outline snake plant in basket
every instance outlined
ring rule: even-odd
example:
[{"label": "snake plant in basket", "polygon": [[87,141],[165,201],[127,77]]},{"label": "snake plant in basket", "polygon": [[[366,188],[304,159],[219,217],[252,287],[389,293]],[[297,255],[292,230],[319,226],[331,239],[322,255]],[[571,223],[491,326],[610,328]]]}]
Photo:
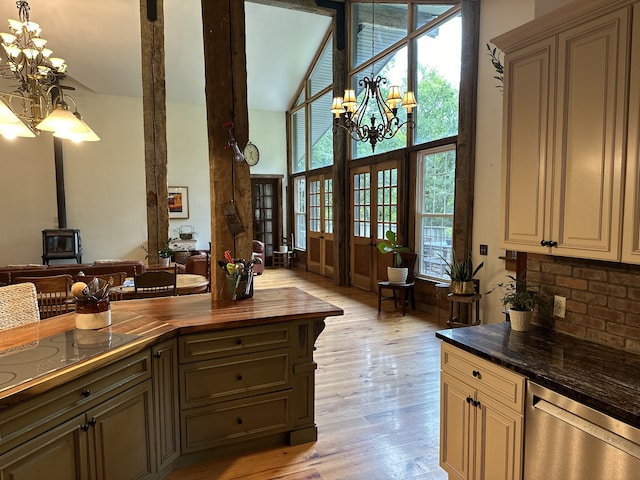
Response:
[{"label": "snake plant in basket", "polygon": [[449,276],[451,281],[450,290],[451,293],[461,295],[472,295],[476,293],[473,278],[484,265],[483,261],[474,268],[471,251],[466,255],[463,260],[456,260],[455,251],[452,250],[452,259],[450,261],[441,256],[440,257],[445,263],[445,273]]},{"label": "snake plant in basket", "polygon": [[393,230],[388,230],[385,235],[385,239],[378,243],[377,248],[382,254],[393,253],[393,265],[387,268],[388,279],[390,283],[400,284],[405,283],[408,275],[408,267],[402,267],[402,258],[400,254],[410,252],[409,248],[398,243],[396,234]]}]

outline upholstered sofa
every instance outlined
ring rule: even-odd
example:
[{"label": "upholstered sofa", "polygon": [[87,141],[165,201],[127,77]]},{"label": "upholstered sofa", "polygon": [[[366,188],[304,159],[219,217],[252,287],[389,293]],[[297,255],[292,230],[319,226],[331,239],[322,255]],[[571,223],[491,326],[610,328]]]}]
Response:
[{"label": "upholstered sofa", "polygon": [[0,268],[0,284],[10,284],[14,278],[21,277],[49,276],[53,275],[68,274],[74,276],[82,272],[87,275],[96,275],[120,272],[125,272],[128,276],[132,276],[142,273],[146,270],[146,265],[143,261],[125,260],[115,261],[97,261],[92,264],[72,264],[42,265],[11,265]]},{"label": "upholstered sofa", "polygon": [[[188,258],[185,264],[185,273],[196,274],[204,276],[208,275],[207,266],[207,253],[203,253],[201,254],[193,255]],[[265,247],[263,242],[257,240],[253,240],[252,255],[255,258],[260,258],[262,263],[254,265],[254,274],[259,275],[264,271],[265,253]],[[212,267],[210,268],[218,268],[216,259],[211,259]]]}]

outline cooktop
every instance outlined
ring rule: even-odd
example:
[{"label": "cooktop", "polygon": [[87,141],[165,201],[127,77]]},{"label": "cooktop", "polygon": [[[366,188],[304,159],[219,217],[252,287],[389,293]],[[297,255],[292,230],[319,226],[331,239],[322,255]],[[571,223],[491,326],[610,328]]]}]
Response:
[{"label": "cooktop", "polygon": [[0,391],[14,387],[23,383],[114,349],[139,338],[139,335],[114,333],[107,331],[85,330],[74,329],[41,339],[37,342],[19,346],[8,350],[0,351]]}]

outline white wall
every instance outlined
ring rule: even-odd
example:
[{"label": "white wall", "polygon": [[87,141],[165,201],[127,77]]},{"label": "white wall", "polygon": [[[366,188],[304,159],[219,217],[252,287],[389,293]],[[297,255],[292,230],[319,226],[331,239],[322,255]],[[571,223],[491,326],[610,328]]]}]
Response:
[{"label": "white wall", "polygon": [[[486,49],[486,44],[493,38],[534,18],[534,0],[483,0],[481,6],[480,44],[479,61],[477,129],[473,241],[474,262],[484,261],[485,266],[476,277],[480,280],[483,297],[481,301],[481,318],[484,323],[494,323],[504,321],[500,291],[487,295],[483,294],[503,280],[506,274],[504,261],[497,258],[506,252],[498,247],[499,235],[502,129],[502,96],[501,89],[495,87],[499,83],[493,78],[495,73]],[[488,245],[488,256],[478,256],[480,243]]]},{"label": "white wall", "polygon": [[211,218],[209,180],[208,142],[206,120],[206,109],[204,105],[168,103],[167,108],[167,127],[168,185],[173,186],[188,186],[189,204],[189,219],[170,219],[169,226],[169,237],[178,239],[181,226],[185,232],[192,230],[187,226],[194,227],[196,243],[196,249],[207,249],[211,236]]},{"label": "white wall", "polygon": [[[286,139],[286,116],[284,112],[276,112],[252,110],[249,114],[249,123],[250,127],[249,138],[258,148],[260,152],[260,158],[259,163],[251,168],[251,175],[280,175],[283,179],[282,204],[287,206],[287,165],[286,154],[287,150]],[[283,207],[283,229],[287,225],[286,208]],[[274,238],[279,238],[283,232],[275,232]]]}]

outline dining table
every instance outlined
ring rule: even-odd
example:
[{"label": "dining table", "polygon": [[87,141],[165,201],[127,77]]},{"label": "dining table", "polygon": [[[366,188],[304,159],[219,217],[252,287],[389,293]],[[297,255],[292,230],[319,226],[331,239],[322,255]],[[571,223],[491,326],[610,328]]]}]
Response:
[{"label": "dining table", "polygon": [[[209,281],[205,276],[194,274],[177,274],[176,279],[176,289],[178,295],[185,295],[201,293],[205,293],[208,289]],[[122,285],[112,287],[111,291],[122,295],[123,299],[132,299],[135,293],[134,281],[134,277],[127,277]]]}]

